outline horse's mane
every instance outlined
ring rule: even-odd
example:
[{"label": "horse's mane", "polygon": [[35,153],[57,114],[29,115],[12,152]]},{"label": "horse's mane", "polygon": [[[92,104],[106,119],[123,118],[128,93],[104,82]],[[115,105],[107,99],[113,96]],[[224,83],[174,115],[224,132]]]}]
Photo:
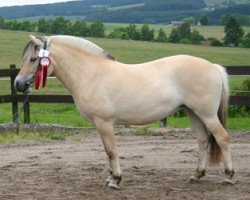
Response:
[{"label": "horse's mane", "polygon": [[52,40],[55,41],[59,41],[65,44],[67,44],[75,46],[84,50],[90,53],[97,55],[99,55],[112,60],[114,60],[116,59],[103,49],[95,44],[85,39],[79,37],[67,36],[61,35],[57,35],[59,36],[53,36],[49,37],[51,41]]},{"label": "horse's mane", "polygon": [[[49,47],[50,40],[59,41],[65,44],[73,45],[86,51],[93,54],[105,57],[106,58],[111,60],[115,60],[116,59],[107,52],[100,47],[93,43],[85,39],[77,37],[70,36],[59,35],[57,36],[44,37],[46,36],[38,37],[37,38],[43,42],[47,41]],[[26,46],[23,51],[22,59],[24,60],[28,60],[29,57],[32,57],[35,52],[34,50],[35,50],[38,48],[31,40]]]}]

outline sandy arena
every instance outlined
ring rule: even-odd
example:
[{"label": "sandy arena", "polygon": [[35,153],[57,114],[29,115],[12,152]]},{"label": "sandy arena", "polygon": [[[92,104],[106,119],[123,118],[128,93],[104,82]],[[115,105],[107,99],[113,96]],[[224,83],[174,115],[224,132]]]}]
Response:
[{"label": "sandy arena", "polygon": [[197,183],[188,183],[189,178],[195,171],[198,158],[198,145],[195,139],[195,134],[189,130],[180,130],[176,131],[163,129],[153,129],[151,136],[140,135],[132,133],[134,129],[117,128],[117,140],[121,166],[123,170],[123,178],[120,191],[108,191],[103,188],[103,184],[108,175],[108,161],[102,145],[101,140],[94,129],[78,130],[79,134],[69,137],[64,141],[48,141],[44,142],[38,141],[27,142],[19,144],[0,146],[0,200],[66,200],[70,199],[75,200],[81,199],[88,200],[106,199],[111,200],[144,200],[148,199],[181,200],[250,200],[250,132],[230,132],[231,144],[234,165],[236,173],[234,186],[223,185],[224,171],[222,163],[219,167],[212,167],[208,166],[207,172],[207,176]]}]

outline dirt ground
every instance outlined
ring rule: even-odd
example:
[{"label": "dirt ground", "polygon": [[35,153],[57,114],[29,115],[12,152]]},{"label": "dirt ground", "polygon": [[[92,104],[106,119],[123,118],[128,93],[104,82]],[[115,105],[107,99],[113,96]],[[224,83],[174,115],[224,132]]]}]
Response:
[{"label": "dirt ground", "polygon": [[40,200],[44,199],[49,200],[66,200],[71,199],[76,200],[80,199],[89,200],[103,199],[114,200],[114,199],[125,200],[165,199],[176,200],[186,199],[199,200],[250,200],[250,132],[231,132],[231,145],[234,164],[236,173],[234,186],[226,186],[222,184],[224,172],[222,163],[219,167],[214,167],[208,166],[207,176],[197,183],[190,184],[188,180],[195,170],[198,157],[198,146],[195,139],[195,135],[191,131],[181,130],[177,131],[161,129],[154,129],[151,136],[140,135],[131,133],[133,129],[117,128],[117,139],[121,165],[123,172],[123,178],[120,191],[108,191],[103,188],[103,184],[108,175],[108,162],[100,138],[94,130],[90,129],[82,130],[79,134],[69,137],[64,141],[43,142],[39,141],[35,141],[12,145],[4,145],[0,146],[0,200]]}]

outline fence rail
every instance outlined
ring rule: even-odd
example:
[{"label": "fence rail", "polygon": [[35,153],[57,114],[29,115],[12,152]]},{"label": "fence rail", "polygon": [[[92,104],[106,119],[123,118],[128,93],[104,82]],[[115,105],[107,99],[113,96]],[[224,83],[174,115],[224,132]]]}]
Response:
[{"label": "fence rail", "polygon": [[[16,65],[12,64],[11,66],[10,64],[10,69],[0,69],[0,77],[10,77],[11,90],[11,94],[9,95],[0,95],[0,104],[3,103],[12,103],[12,108],[13,120],[15,122],[18,111],[18,103],[20,102],[24,102],[24,95],[19,95],[15,90],[14,86],[14,82],[15,78],[19,71],[20,70],[16,68]],[[29,103],[74,103],[74,101],[71,95],[29,95],[29,102],[25,105],[24,110],[24,123],[30,123],[30,120]],[[226,69],[229,75],[250,75],[250,66],[224,66]],[[245,105],[250,106],[250,96],[230,96],[230,99],[229,104],[232,105]]]}]

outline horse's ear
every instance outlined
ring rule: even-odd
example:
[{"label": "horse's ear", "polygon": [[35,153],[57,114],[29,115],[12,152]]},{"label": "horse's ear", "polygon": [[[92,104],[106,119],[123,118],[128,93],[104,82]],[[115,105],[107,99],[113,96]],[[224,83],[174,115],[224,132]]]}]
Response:
[{"label": "horse's ear", "polygon": [[30,35],[29,36],[32,42],[35,42],[33,43],[40,47],[44,46],[43,45],[43,42],[35,37],[36,36]]}]

